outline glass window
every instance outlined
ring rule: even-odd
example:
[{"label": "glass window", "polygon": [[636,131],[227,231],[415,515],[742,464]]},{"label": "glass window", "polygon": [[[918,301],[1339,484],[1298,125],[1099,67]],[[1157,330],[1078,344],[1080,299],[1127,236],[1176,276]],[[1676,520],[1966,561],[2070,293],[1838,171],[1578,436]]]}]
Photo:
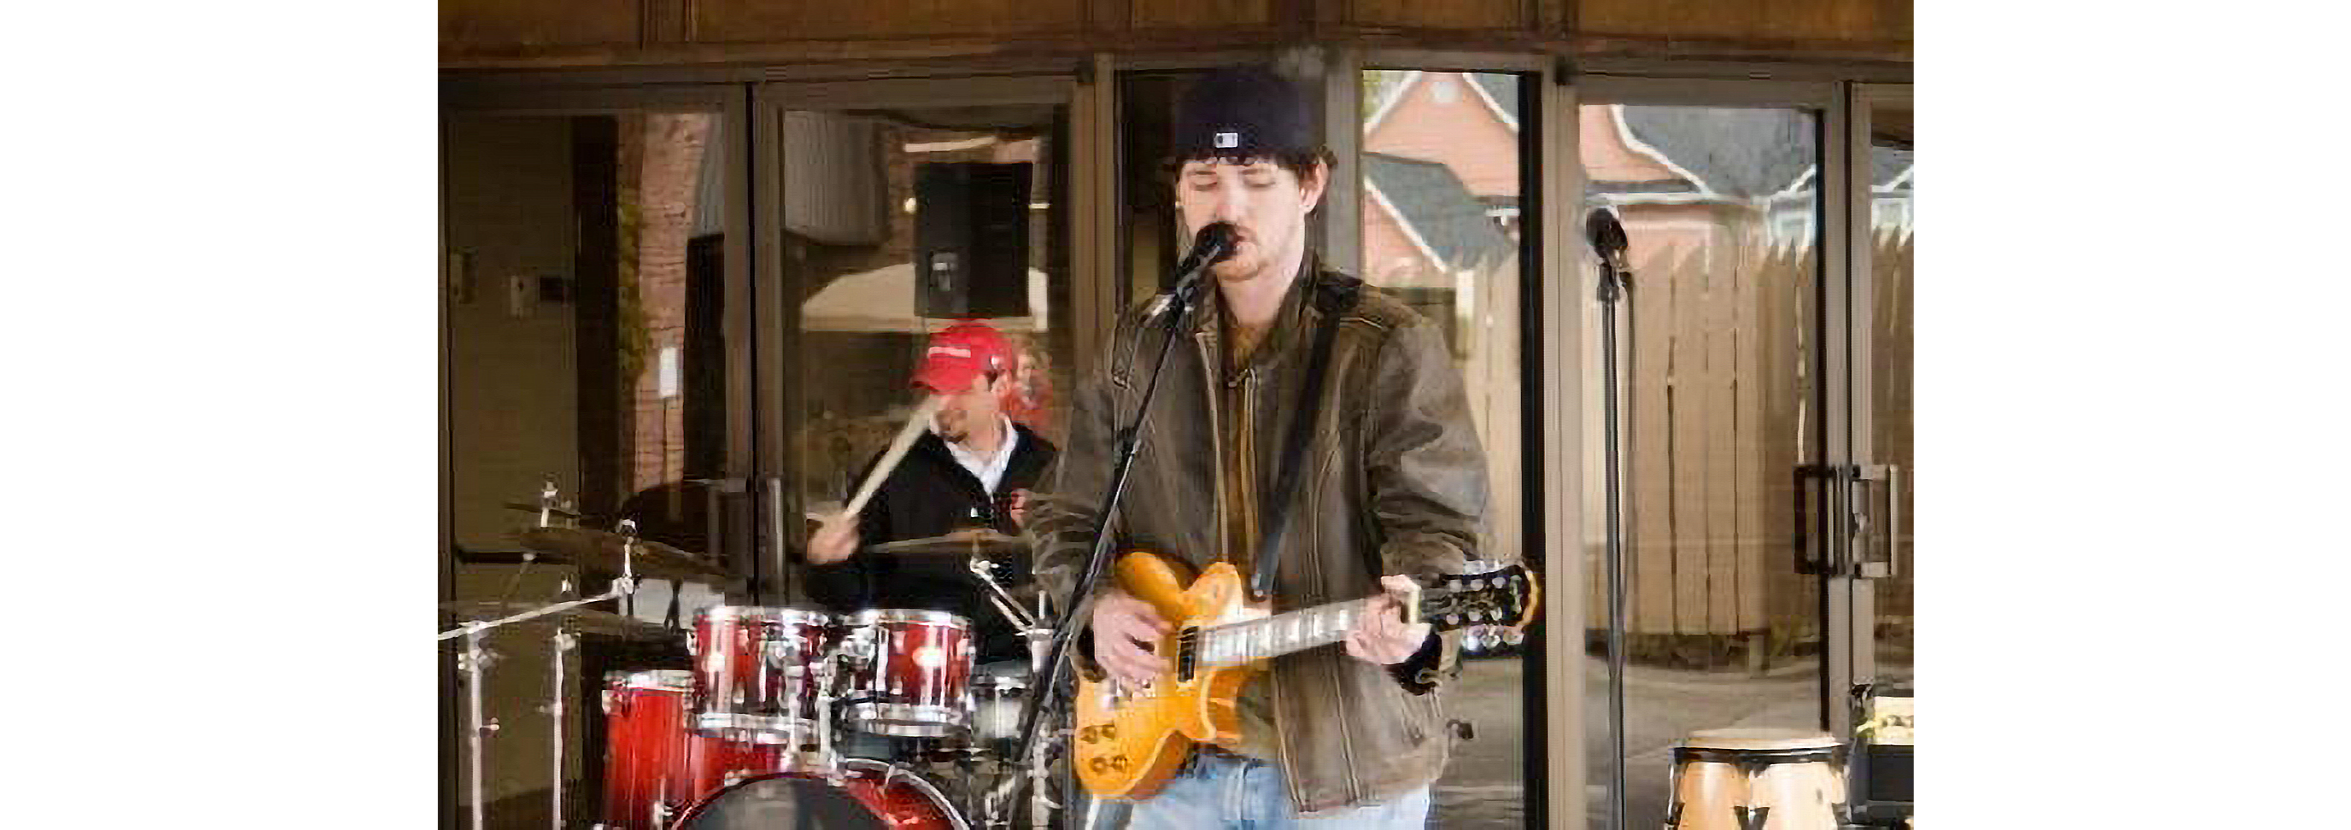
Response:
[{"label": "glass window", "polygon": [[[1361,149],[1361,245],[1366,281],[1401,298],[1447,332],[1491,472],[1492,537],[1485,541],[1495,560],[1520,558],[1522,472],[1519,361],[1521,269],[1518,244],[1523,142],[1519,126],[1522,78],[1513,74],[1375,70],[1363,72],[1365,116]],[[1434,791],[1432,818],[1438,826],[1511,826],[1526,820],[1526,744],[1543,740],[1539,695],[1530,716],[1523,645],[1472,637],[1464,642],[1464,669],[1446,702],[1451,719],[1468,724],[1476,737],[1460,743]]]},{"label": "glass window", "polygon": [[[1587,180],[1583,207],[1615,210],[1630,240],[1631,291],[1622,336],[1627,620],[1626,723],[1607,722],[1605,665],[1588,674],[1587,759],[1593,781],[1608,780],[1612,729],[1622,728],[1627,752],[1627,826],[1656,826],[1665,820],[1673,745],[1696,729],[1755,726],[1818,728],[1821,724],[1822,602],[1820,580],[1796,568],[1794,469],[1820,457],[1816,256],[1819,146],[1817,112],[1795,109],[1656,106],[1597,103],[1579,106],[1579,154]],[[1604,547],[1587,551],[1586,624],[1593,658],[1604,658],[1608,611]],[[1603,539],[1601,418],[1587,420],[1588,538]],[[1586,412],[1602,412],[1598,303],[1586,302]],[[1606,826],[1605,792],[1592,804],[1593,826]],[[1590,266],[1582,297],[1591,297],[1598,268]]]},{"label": "glass window", "polygon": [[1890,577],[1874,580],[1876,681],[1903,687],[1913,686],[1914,623],[1912,602],[1915,570],[1913,538],[1908,517],[1916,516],[1911,499],[1916,488],[1912,438],[1913,416],[1913,231],[1915,175],[1911,104],[1877,104],[1870,109],[1870,267],[1872,279],[1871,342],[1872,447],[1877,458],[1902,472],[1899,512],[1904,520],[1893,543],[1893,571]]},{"label": "glass window", "polygon": [[[965,317],[982,320],[1005,334],[1021,355],[1014,392],[1004,403],[1007,416],[1058,446],[1066,436],[1064,419],[1074,363],[1067,226],[1067,105],[1041,104],[783,111],[780,116],[783,154],[783,267],[798,340],[782,358],[792,363],[784,425],[796,461],[784,474],[804,513],[828,514],[841,508],[859,484],[858,476],[906,422],[920,398],[910,383],[931,334]],[[923,243],[918,227],[924,220],[967,225],[976,237],[968,258],[919,260]],[[951,265],[967,276],[966,289],[928,291],[919,281]]]},{"label": "glass window", "polygon": [[[518,533],[536,523],[540,490],[551,482],[581,527],[610,530],[621,518],[635,520],[642,536],[695,552],[712,552],[708,495],[694,480],[726,476],[731,443],[727,413],[749,401],[729,394],[728,369],[736,359],[722,334],[728,290],[725,247],[724,117],[716,113],[643,111],[571,116],[448,113],[444,118],[445,220],[449,272],[444,303],[449,469],[445,496],[457,556],[452,601],[535,607],[603,590],[618,570],[556,558],[526,564]],[[492,631],[486,644],[503,658],[486,675],[484,716],[501,724],[489,749],[485,801],[494,824],[546,823],[553,737],[544,708],[559,687],[564,698],[570,810],[594,803],[600,755],[601,719],[579,716],[605,671],[682,664],[684,653],[598,631],[580,631],[561,686],[553,686],[554,626],[536,621]],[[678,594],[682,619],[719,598],[719,585],[652,581],[632,600],[597,606],[658,621]],[[469,611],[469,619],[507,615]]]}]

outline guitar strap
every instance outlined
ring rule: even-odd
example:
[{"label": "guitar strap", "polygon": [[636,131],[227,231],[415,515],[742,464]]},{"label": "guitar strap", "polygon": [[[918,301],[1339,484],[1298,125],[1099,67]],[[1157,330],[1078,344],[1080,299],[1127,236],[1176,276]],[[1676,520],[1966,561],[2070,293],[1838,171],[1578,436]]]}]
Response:
[{"label": "guitar strap", "polygon": [[1322,315],[1306,370],[1301,403],[1290,426],[1278,467],[1280,475],[1274,488],[1266,493],[1259,514],[1264,532],[1261,536],[1251,584],[1252,597],[1261,602],[1270,596],[1288,526],[1286,512],[1296,488],[1305,450],[1312,440],[1323,398],[1321,393],[1326,379],[1330,355],[1341,317],[1356,304],[1363,282],[1350,277],[1338,276],[1330,279],[1318,279],[1311,286],[1315,306]]}]

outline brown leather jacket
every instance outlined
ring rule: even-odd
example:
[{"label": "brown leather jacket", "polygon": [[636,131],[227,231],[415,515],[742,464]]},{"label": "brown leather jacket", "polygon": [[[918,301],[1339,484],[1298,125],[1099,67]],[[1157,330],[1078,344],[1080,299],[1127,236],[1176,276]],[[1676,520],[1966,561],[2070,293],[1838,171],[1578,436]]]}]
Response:
[{"label": "brown leather jacket", "polygon": [[[1487,519],[1487,469],[1460,378],[1441,331],[1388,294],[1363,286],[1335,337],[1317,425],[1287,517],[1290,527],[1275,583],[1275,612],[1373,595],[1381,574],[1460,573],[1467,559],[1477,558]],[[1251,434],[1259,491],[1271,490],[1322,315],[1302,288],[1324,291],[1361,284],[1338,272],[1321,270],[1310,256],[1273,326],[1237,381],[1249,385],[1247,412],[1226,412],[1211,391],[1222,376],[1220,303],[1206,295],[1171,352],[1116,526],[1114,554],[1136,546],[1204,566],[1219,559],[1222,443]],[[1335,644],[1278,657],[1266,676],[1292,803],[1304,814],[1385,801],[1437,779],[1450,753],[1441,687],[1416,695],[1383,668],[1351,657]],[[1030,530],[1039,540],[1038,575],[1047,589],[1067,598],[1080,576],[1114,452],[1112,431],[1131,419],[1163,335],[1148,324],[1158,306],[1156,299],[1121,316],[1108,351],[1077,393],[1057,478],[1034,503]],[[1451,674],[1458,638],[1446,636],[1436,678]],[[1080,671],[1099,671],[1080,656]]]}]

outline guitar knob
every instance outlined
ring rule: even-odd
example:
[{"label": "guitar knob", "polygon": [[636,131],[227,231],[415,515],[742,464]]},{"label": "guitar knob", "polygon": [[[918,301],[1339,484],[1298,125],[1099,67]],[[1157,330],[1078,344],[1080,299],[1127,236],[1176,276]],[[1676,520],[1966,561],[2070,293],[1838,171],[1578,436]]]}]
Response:
[{"label": "guitar knob", "polygon": [[1524,636],[1522,632],[1516,629],[1504,629],[1501,636],[1504,643],[1515,646],[1521,644],[1524,640]]},{"label": "guitar knob", "polygon": [[1104,773],[1108,771],[1110,765],[1107,759],[1099,757],[1095,757],[1089,762],[1089,766],[1095,773]]},{"label": "guitar knob", "polygon": [[1106,740],[1114,740],[1116,737],[1116,731],[1115,724],[1105,724],[1099,727],[1101,737]]}]

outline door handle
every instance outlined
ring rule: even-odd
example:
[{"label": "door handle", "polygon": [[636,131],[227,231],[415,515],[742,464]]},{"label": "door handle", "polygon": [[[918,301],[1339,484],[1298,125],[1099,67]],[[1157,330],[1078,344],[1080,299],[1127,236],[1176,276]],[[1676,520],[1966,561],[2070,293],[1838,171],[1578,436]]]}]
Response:
[{"label": "door handle", "polygon": [[[1837,570],[1835,552],[1829,549],[1835,537],[1834,529],[1829,526],[1830,517],[1839,515],[1837,508],[1845,488],[1841,487],[1842,468],[1830,465],[1800,465],[1793,469],[1793,531],[1792,546],[1795,573],[1810,575],[1834,574]],[[1823,509],[1813,510],[1816,493]],[[1816,520],[1821,526],[1817,535],[1811,531]],[[1816,539],[1820,549],[1815,549]]]},{"label": "door handle", "polygon": [[[1893,577],[1898,573],[1897,558],[1903,526],[1901,507],[1903,480],[1901,466],[1888,464],[1862,466],[1856,470],[1856,482],[1878,482],[1885,517],[1883,557],[1876,559],[1856,556],[1851,575],[1862,579],[1881,579]],[[1861,550],[1866,525],[1857,521],[1854,527],[1856,550]]]}]

